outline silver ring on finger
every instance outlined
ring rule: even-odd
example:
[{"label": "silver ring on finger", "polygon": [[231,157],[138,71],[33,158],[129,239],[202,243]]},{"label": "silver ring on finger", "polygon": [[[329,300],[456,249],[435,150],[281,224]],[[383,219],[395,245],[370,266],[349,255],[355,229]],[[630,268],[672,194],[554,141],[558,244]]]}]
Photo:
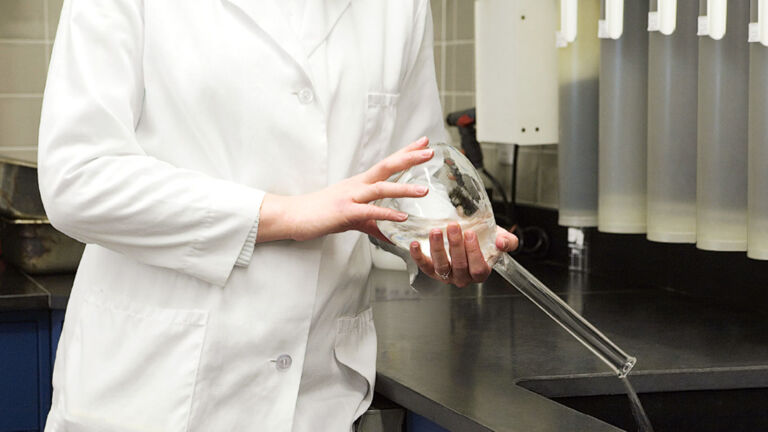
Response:
[{"label": "silver ring on finger", "polygon": [[450,276],[451,272],[451,268],[450,268],[444,273],[440,273],[436,271],[435,272],[440,278],[444,280],[448,280]]}]

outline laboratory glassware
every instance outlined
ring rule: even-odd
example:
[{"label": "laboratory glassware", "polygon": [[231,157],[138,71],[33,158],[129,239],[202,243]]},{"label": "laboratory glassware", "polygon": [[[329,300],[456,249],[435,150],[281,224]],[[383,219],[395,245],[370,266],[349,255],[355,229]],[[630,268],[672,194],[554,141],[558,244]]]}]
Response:
[{"label": "laboratory glassware", "polygon": [[647,197],[647,238],[653,241],[673,243],[696,243],[696,156],[698,41],[696,35],[698,2],[688,1],[662,0],[657,3],[657,10],[649,12],[648,78]]},{"label": "laboratory glassware", "polygon": [[749,25],[750,48],[749,57],[749,109],[748,132],[748,257],[755,259],[768,260],[768,27],[768,4],[763,0],[752,0],[752,21]]},{"label": "laboratory glassware", "polygon": [[601,39],[600,46],[599,110],[598,193],[598,229],[603,232],[620,233],[644,233],[646,229],[646,186],[647,164],[646,159],[647,109],[648,37],[646,29],[648,1],[604,0],[603,17],[598,23],[598,35]]},{"label": "laboratory glassware", "polygon": [[747,247],[747,155],[748,55],[747,32],[749,13],[749,1],[710,1],[702,3],[698,26],[699,42],[697,154],[697,247],[701,249],[723,251],[745,251]]},{"label": "laboratory glassware", "polygon": [[[377,205],[398,210],[409,214],[406,222],[379,221],[378,226],[383,234],[397,247],[407,251],[412,241],[419,241],[425,254],[429,254],[429,232],[436,228],[444,231],[448,223],[458,222],[463,231],[472,230],[477,234],[483,254],[497,272],[603,361],[620,377],[626,376],[635,364],[635,358],[628,355],[569,306],[509,255],[498,251],[495,246],[496,226],[491,205],[478,173],[467,159],[452,146],[442,143],[433,143],[429,145],[435,152],[432,159],[395,175],[389,180],[398,183],[428,186],[429,191],[424,198],[387,198],[377,201]],[[443,236],[447,248],[447,235]]]},{"label": "laboratory glassware", "polygon": [[558,188],[559,192],[558,221],[559,225],[571,227],[596,227],[598,218],[598,79],[600,55],[600,43],[594,32],[599,16],[600,0],[561,0],[561,31],[558,38],[559,103]]}]

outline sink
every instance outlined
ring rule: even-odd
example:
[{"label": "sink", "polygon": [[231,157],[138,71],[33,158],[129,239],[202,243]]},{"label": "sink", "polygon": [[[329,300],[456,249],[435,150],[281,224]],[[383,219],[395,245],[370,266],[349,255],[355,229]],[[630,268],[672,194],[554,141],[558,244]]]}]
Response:
[{"label": "sink", "polygon": [[[639,397],[656,432],[678,432],[685,431],[710,432],[737,431],[741,432],[760,431],[768,431],[768,388],[747,389],[668,391],[639,393]],[[552,400],[581,412],[597,418],[625,430],[632,431],[637,429],[630,410],[627,396],[623,394],[560,396],[553,397],[543,394]],[[521,386],[526,387],[525,382],[520,382]]]}]

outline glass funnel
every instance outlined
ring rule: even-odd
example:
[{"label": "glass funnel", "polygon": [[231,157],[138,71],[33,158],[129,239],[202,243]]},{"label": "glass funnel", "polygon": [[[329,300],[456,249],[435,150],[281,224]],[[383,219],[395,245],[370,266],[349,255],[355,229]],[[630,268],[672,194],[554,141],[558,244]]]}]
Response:
[{"label": "glass funnel", "polygon": [[424,254],[429,254],[429,232],[435,228],[443,229],[446,243],[445,229],[448,223],[458,222],[463,231],[472,230],[477,234],[484,256],[497,272],[608,365],[620,377],[626,376],[635,364],[635,359],[624,352],[506,253],[501,253],[495,248],[496,226],[491,204],[479,175],[470,162],[455,147],[442,143],[431,143],[429,147],[435,151],[433,159],[394,175],[390,180],[398,183],[423,185],[429,188],[428,194],[420,198],[388,198],[377,201],[377,205],[398,210],[408,214],[408,219],[404,222],[378,221],[378,228],[397,247],[408,251],[411,242],[418,241]]}]

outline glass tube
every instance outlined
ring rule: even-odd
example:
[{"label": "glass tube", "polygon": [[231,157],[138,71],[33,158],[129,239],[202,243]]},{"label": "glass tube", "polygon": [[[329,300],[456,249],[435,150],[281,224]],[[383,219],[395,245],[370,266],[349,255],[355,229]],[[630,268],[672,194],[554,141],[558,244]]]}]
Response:
[{"label": "glass tube", "polygon": [[529,299],[610,367],[620,378],[626,377],[636,362],[634,357],[629,356],[549,289],[522,266],[507,254],[502,254],[494,268],[500,275]]}]

